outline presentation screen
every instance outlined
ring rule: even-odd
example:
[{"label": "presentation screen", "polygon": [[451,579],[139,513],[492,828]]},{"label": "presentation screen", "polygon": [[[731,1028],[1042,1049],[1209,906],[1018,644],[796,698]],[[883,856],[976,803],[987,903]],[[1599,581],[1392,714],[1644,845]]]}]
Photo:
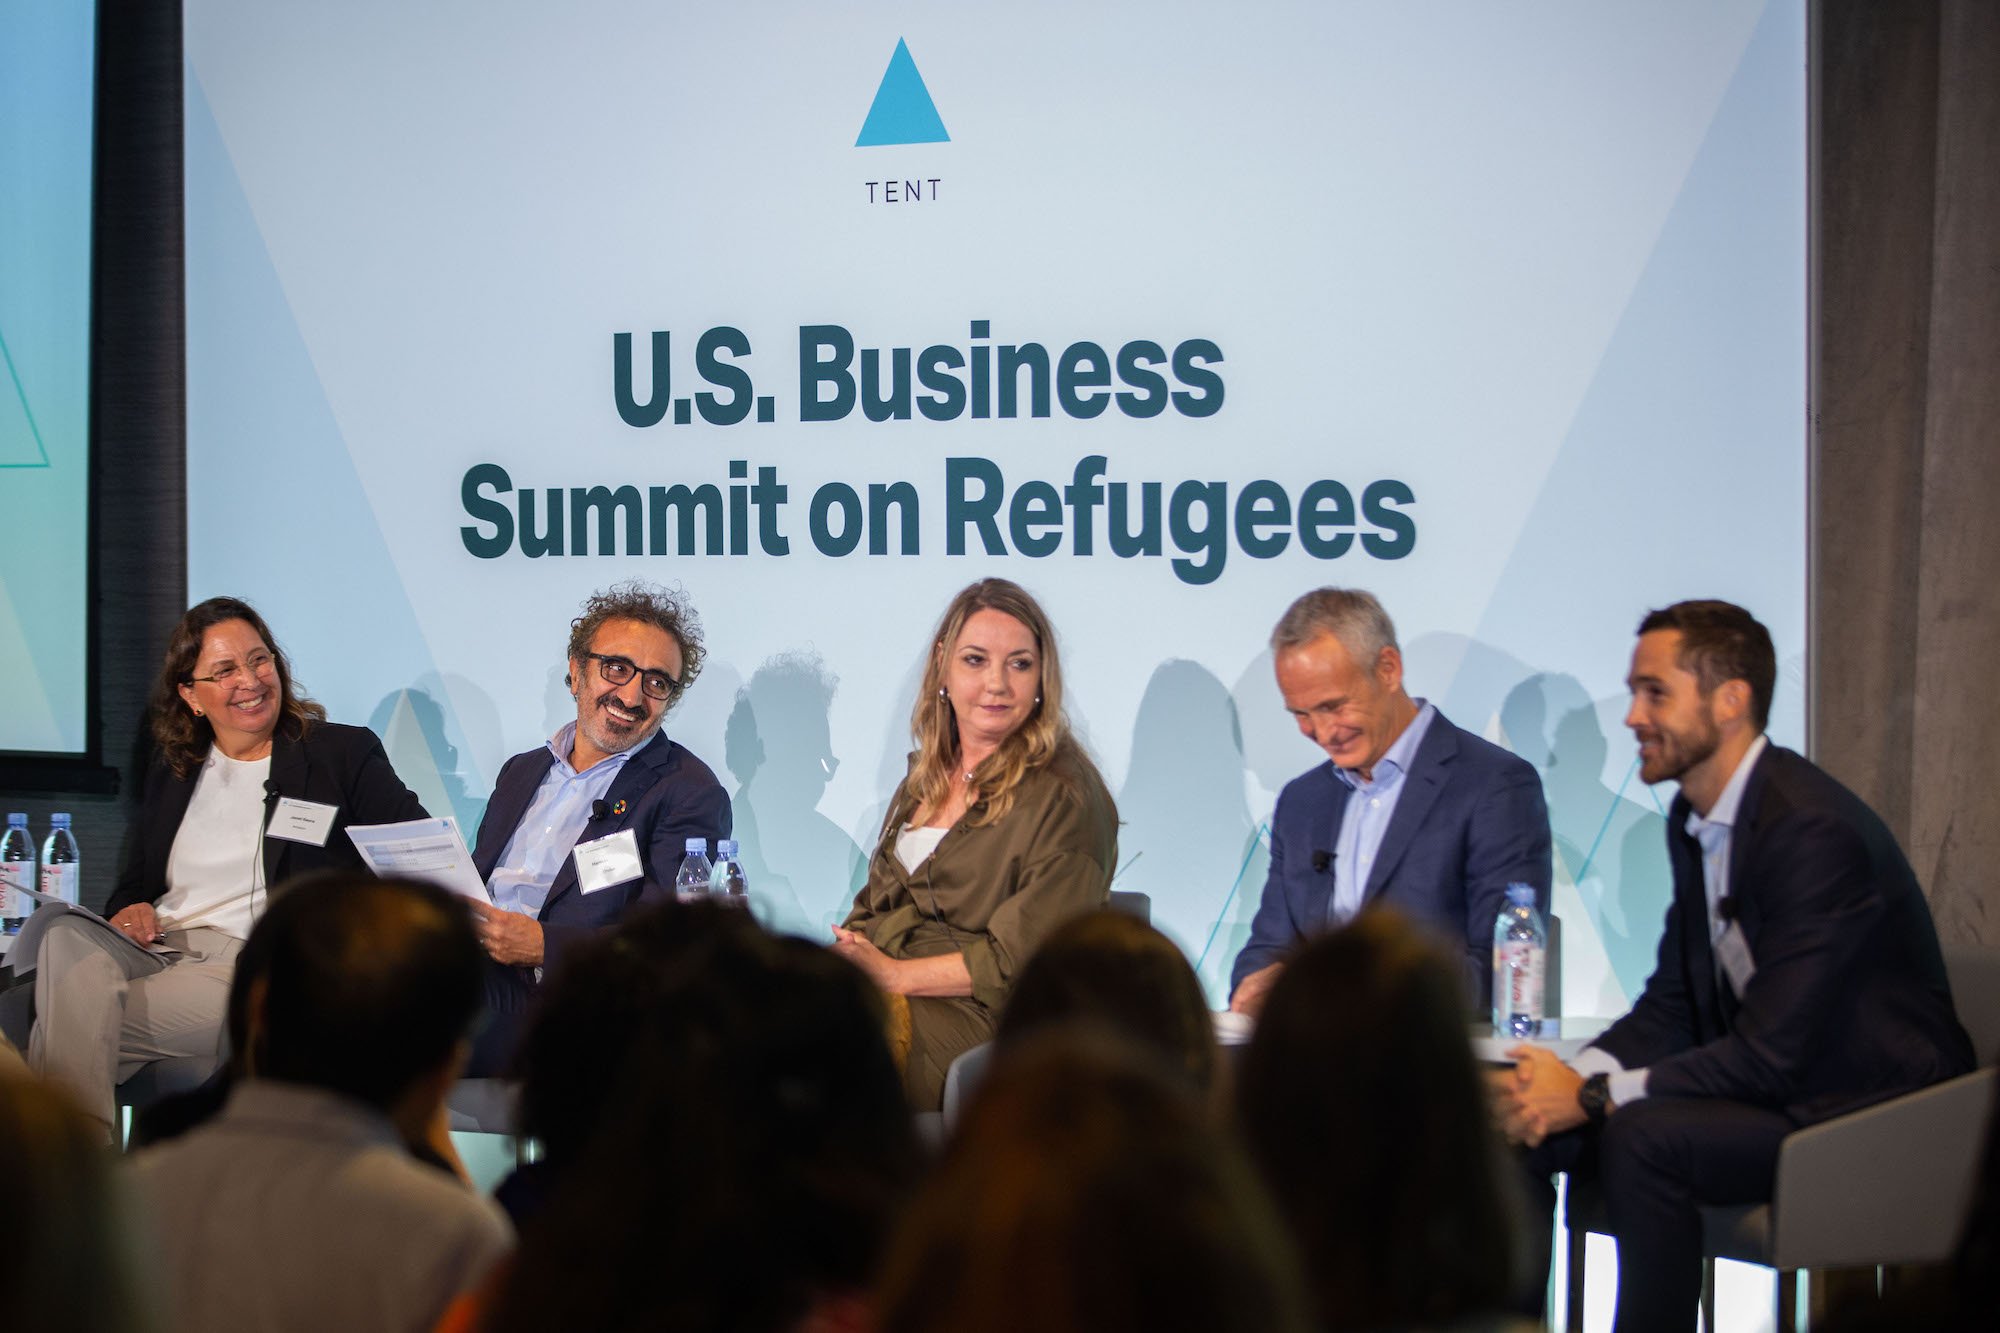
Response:
[{"label": "presentation screen", "polygon": [[1553,817],[1568,1011],[1616,1013],[1649,974],[1667,895],[1661,792],[1638,781],[1623,680],[1645,610],[1696,595],[1743,602],[1772,628],[1783,666],[1771,732],[1801,742],[1806,631],[1806,24],[1801,0],[1630,6],[1575,2],[1007,5],[579,3],[575,5],[186,3],[189,597],[236,593],[257,603],[332,718],[374,726],[427,807],[476,827],[499,765],[575,716],[562,680],[568,621],[589,592],[627,578],[681,584],[703,616],[710,661],[667,724],[730,788],[757,910],[773,926],[821,938],[848,907],[908,754],[911,704],[938,615],[957,588],[988,574],[1025,584],[1055,622],[1075,726],[1119,803],[1119,888],[1141,891],[1218,1000],[1261,893],[1278,790],[1324,759],[1281,706],[1266,639],[1291,599],[1322,584],[1372,589],[1397,621],[1410,691],[1539,768]]},{"label": "presentation screen", "polygon": [[88,573],[90,565],[88,416],[93,134],[96,7],[92,0],[10,0],[0,11],[0,696],[0,755],[82,758],[89,747]]}]

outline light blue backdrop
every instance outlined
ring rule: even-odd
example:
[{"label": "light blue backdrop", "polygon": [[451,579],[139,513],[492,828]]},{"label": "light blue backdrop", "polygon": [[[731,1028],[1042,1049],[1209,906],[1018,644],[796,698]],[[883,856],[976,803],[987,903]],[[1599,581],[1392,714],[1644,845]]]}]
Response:
[{"label": "light blue backdrop", "polygon": [[92,139],[96,12],[93,0],[12,0],[0,9],[0,750],[81,754],[87,743],[88,398]]},{"label": "light blue backdrop", "polygon": [[[929,629],[952,590],[985,573],[1017,578],[1043,598],[1060,630],[1077,721],[1121,804],[1121,887],[1144,890],[1217,997],[1262,885],[1264,825],[1279,787],[1319,758],[1279,707],[1263,639],[1291,597],[1323,582],[1372,587],[1398,618],[1414,690],[1541,767],[1555,824],[1569,1010],[1614,1012],[1646,976],[1666,899],[1660,805],[1634,775],[1621,686],[1635,622],[1648,607],[1699,594],[1743,601],[1772,626],[1785,667],[1772,731],[1791,745],[1802,735],[1805,574],[1805,31],[1796,0],[1611,7],[1592,3],[1004,6],[479,4],[272,7],[246,0],[189,0],[186,17],[190,596],[237,592],[259,603],[334,717],[373,724],[429,805],[474,826],[501,760],[547,736],[568,714],[561,659],[568,618],[588,590],[628,576],[684,583],[706,617],[712,664],[668,725],[732,787],[760,909],[779,926],[819,935],[844,910],[907,750],[906,716]],[[1416,545],[1405,557],[1228,554],[1219,578],[1196,586],[1151,556],[1094,553],[947,555],[945,460],[972,457],[1060,486],[1094,453],[1123,481],[1278,482],[1295,501],[1313,480],[1405,483]],[[1212,340],[1226,396],[1216,412],[800,421],[798,328],[836,323],[865,348],[972,347],[971,320],[991,321],[991,344]],[[787,554],[474,556],[461,491],[469,468],[497,462],[521,489],[728,484],[731,461],[779,471]],[[741,330],[771,423],[626,425],[613,396],[613,334],[672,331],[676,397],[694,389],[695,339],[722,324]],[[808,504],[821,485],[904,482],[920,496],[920,553],[825,555],[809,541]],[[900,40],[948,138],[857,146]]]}]

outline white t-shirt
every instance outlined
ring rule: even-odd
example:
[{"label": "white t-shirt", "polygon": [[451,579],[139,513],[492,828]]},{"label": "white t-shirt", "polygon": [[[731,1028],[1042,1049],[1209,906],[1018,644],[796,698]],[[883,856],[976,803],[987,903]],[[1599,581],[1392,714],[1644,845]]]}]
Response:
[{"label": "white t-shirt", "polygon": [[231,759],[210,748],[168,857],[167,890],[155,905],[162,929],[212,928],[238,939],[246,939],[251,930],[253,899],[264,899],[259,833],[264,814],[270,756],[249,762]]},{"label": "white t-shirt", "polygon": [[905,825],[898,834],[895,850],[907,873],[912,872],[930,856],[949,829],[942,827],[925,827]]}]

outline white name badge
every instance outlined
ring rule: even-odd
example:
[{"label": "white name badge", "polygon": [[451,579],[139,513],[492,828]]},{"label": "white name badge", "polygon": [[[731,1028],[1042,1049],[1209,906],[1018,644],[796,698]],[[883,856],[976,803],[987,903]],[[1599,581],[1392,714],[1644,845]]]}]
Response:
[{"label": "white name badge", "polygon": [[1740,923],[1732,922],[1715,946],[1717,959],[1734,993],[1740,999],[1755,974],[1756,969]]},{"label": "white name badge", "polygon": [[644,871],[634,831],[626,829],[593,841],[577,844],[573,850],[581,893],[587,894],[642,878]]},{"label": "white name badge", "polygon": [[339,809],[336,805],[311,802],[292,798],[280,798],[266,830],[267,837],[323,847],[332,831]]}]

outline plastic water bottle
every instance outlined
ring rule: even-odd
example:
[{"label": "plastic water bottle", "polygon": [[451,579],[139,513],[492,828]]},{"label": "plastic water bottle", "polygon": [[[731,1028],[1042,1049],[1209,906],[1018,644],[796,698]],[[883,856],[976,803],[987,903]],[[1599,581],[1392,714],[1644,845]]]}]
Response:
[{"label": "plastic water bottle", "polygon": [[748,907],[747,880],[739,860],[740,842],[726,838],[718,843],[718,858],[713,869],[709,890],[711,897],[717,902],[732,906]]},{"label": "plastic water bottle", "polygon": [[1547,938],[1545,924],[1537,909],[1535,890],[1525,883],[1512,883],[1506,890],[1506,903],[1495,921],[1493,955],[1493,1025],[1496,1036],[1505,1040],[1538,1037],[1544,1014],[1544,993]]},{"label": "plastic water bottle", "polygon": [[686,853],[676,876],[676,898],[684,903],[704,900],[708,896],[713,870],[707,856],[707,839],[693,836],[685,841]]},{"label": "plastic water bottle", "polygon": [[41,848],[40,886],[43,894],[62,898],[74,906],[79,903],[80,879],[80,860],[77,845],[71,831],[71,814],[56,813],[51,816],[51,829]]},{"label": "plastic water bottle", "polygon": [[5,835],[0,836],[0,932],[11,936],[18,933],[33,904],[20,890],[36,888],[37,857],[25,813],[9,813]]}]

